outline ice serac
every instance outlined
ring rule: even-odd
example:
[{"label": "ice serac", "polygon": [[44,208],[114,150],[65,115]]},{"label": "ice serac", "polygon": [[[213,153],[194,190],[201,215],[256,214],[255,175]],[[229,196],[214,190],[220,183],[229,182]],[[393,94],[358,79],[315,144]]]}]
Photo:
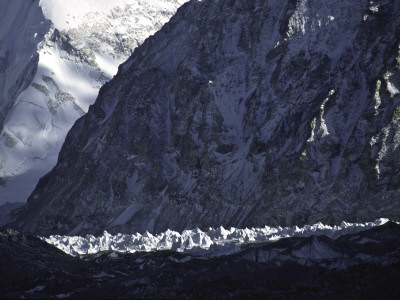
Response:
[{"label": "ice serac", "polygon": [[[335,240],[345,235],[354,235],[358,233],[382,226],[391,221],[382,218],[375,221],[362,224],[342,222],[341,226],[327,226],[320,223],[312,225],[307,225],[302,228],[295,226],[291,228],[287,227],[276,227],[276,228],[265,226],[264,228],[238,229],[233,227],[225,230],[222,226],[216,229],[211,228],[205,233],[198,228],[191,230],[186,230],[180,233],[174,231],[168,230],[159,234],[153,235],[147,231],[143,234],[138,233],[134,234],[123,234],[111,235],[106,231],[100,236],[96,237],[89,234],[85,237],[79,236],[69,236],[51,235],[50,237],[42,239],[58,248],[68,254],[75,255],[94,254],[110,250],[122,253],[127,253],[161,251],[169,250],[173,251],[190,253],[196,255],[203,255],[206,257],[219,256],[239,252],[247,243],[254,244],[269,243],[284,239],[296,237],[308,237],[315,236],[326,237]],[[373,241],[365,238],[359,238],[360,243],[364,243]],[[321,251],[317,248],[312,250],[314,256]],[[393,222],[393,226],[400,227],[400,225]],[[321,255],[329,255],[330,250]],[[355,240],[354,237],[349,240]]]},{"label": "ice serac", "polygon": [[164,24],[186,0],[160,0],[150,1],[120,0],[110,1],[104,0],[70,1],[54,0],[5,0],[0,2],[0,206],[7,202],[24,202],[32,192],[40,177],[46,174],[56,164],[57,156],[67,133],[77,118],[83,115],[95,100],[101,86],[115,75],[119,64],[126,60],[135,48]]},{"label": "ice serac", "polygon": [[385,217],[398,221],[400,214],[399,191],[400,119],[400,3],[396,1],[277,1],[206,0],[191,1],[180,8],[177,13],[163,28],[134,51],[129,60],[120,66],[118,74],[101,88],[98,98],[87,114],[78,120],[68,134],[55,168],[42,179],[28,200],[27,208],[17,224],[18,228],[42,234],[59,233],[75,234],[108,232],[160,232],[168,229],[180,231],[186,228],[231,227],[287,226],[317,223],[338,224],[343,221],[363,222]]},{"label": "ice serac", "polygon": [[[193,253],[181,253],[167,250],[146,252],[123,253],[125,249],[109,247],[109,234],[101,236],[98,252],[84,252],[77,257],[72,257],[33,235],[28,233],[21,233],[11,230],[0,230],[0,273],[2,280],[0,291],[4,298],[45,298],[103,299],[108,298],[170,298],[174,299],[189,298],[201,299],[205,298],[230,299],[290,299],[329,298],[340,299],[357,298],[398,299],[400,288],[398,281],[400,274],[400,225],[390,221],[385,224],[357,233],[347,234],[335,239],[324,236],[297,237],[287,238],[274,242],[261,242],[240,245],[235,252],[222,255],[213,255]],[[85,241],[80,237],[69,237],[70,241],[74,240],[75,246],[82,249],[92,244],[94,236]],[[142,241],[132,243],[123,234],[112,237],[127,246],[139,246]],[[69,244],[64,250],[71,254],[73,245]],[[232,232],[222,230],[214,233],[226,235]],[[63,243],[69,238],[58,236],[59,242]],[[153,236],[148,233],[140,238],[149,238]],[[142,245],[145,249],[147,243]]]}]

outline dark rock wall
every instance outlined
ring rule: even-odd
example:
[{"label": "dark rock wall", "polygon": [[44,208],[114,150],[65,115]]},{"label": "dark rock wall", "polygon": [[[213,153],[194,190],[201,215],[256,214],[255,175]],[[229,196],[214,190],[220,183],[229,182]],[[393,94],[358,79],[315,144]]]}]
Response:
[{"label": "dark rock wall", "polygon": [[100,232],[105,229],[116,232],[180,230],[190,227],[288,225],[322,222],[333,224],[343,221],[369,221],[379,217],[388,217],[397,221],[400,214],[399,168],[400,42],[400,4],[395,1],[374,4],[367,1],[223,1],[192,1],[180,8],[175,16],[158,33],[146,40],[120,68],[115,78],[101,88],[96,102],[69,132],[55,168],[41,180],[29,199],[25,213],[14,226],[41,234]]}]

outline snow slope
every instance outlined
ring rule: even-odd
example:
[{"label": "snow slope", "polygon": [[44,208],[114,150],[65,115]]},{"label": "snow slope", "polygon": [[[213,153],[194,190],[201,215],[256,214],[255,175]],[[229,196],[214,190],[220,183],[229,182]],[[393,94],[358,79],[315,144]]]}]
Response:
[{"label": "snow slope", "polygon": [[26,201],[39,179],[55,165],[58,154],[66,134],[77,118],[83,115],[94,101],[101,86],[115,75],[119,64],[126,60],[134,49],[164,24],[186,0],[158,0],[154,1],[120,0],[111,1],[101,0],[72,1],[52,0],[31,1],[15,0],[9,0],[0,2],[0,131],[0,205],[9,202]]}]

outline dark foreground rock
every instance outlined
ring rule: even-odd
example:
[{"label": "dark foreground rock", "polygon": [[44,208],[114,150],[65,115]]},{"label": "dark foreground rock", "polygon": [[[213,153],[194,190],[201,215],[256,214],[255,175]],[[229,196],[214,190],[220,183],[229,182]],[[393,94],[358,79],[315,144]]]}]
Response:
[{"label": "dark foreground rock", "polygon": [[400,286],[398,282],[400,275],[400,226],[390,222],[373,229],[356,234],[344,236],[334,240],[324,237],[315,237],[283,239],[274,243],[262,243],[245,245],[240,252],[226,256],[214,257],[204,257],[167,251],[145,253],[125,254],[110,252],[73,258],[30,234],[22,234],[10,230],[0,232],[0,298],[7,298],[201,298],[246,298],[257,299],[290,298],[341,299],[345,298],[364,299],[368,298],[381,299],[398,299],[400,295]]}]

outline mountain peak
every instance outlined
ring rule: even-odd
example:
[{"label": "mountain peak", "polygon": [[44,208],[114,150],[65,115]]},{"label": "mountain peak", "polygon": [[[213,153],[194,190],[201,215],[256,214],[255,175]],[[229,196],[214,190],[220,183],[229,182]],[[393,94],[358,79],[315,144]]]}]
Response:
[{"label": "mountain peak", "polygon": [[375,9],[366,1],[357,2],[346,0],[333,3],[329,1],[222,1],[192,1],[180,8],[175,16],[157,33],[145,41],[119,69],[118,74],[102,88],[96,101],[87,114],[78,120],[68,134],[55,168],[41,180],[29,199],[26,211],[17,224],[22,228],[40,233],[79,233],[103,231],[120,232],[180,230],[193,227],[229,226],[300,225],[322,221],[328,224],[340,224],[343,220],[361,222],[381,217],[398,219],[400,206],[395,202],[399,195],[398,184],[399,126],[397,110],[400,100],[397,90],[400,85],[397,57],[399,49],[399,4],[392,2],[379,3]]}]

